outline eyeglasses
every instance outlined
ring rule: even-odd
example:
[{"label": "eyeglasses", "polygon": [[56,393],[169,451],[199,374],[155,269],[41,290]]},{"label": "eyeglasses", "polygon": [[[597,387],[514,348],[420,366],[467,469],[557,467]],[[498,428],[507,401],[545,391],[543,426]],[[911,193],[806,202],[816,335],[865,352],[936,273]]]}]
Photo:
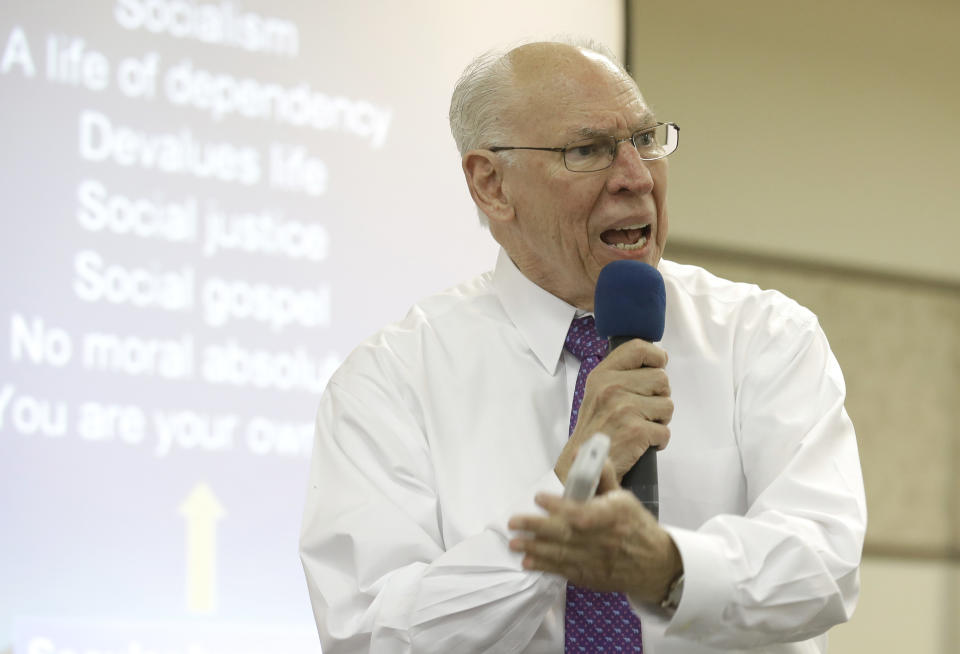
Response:
[{"label": "eyeglasses", "polygon": [[629,140],[636,149],[642,159],[649,161],[663,158],[673,153],[678,148],[679,128],[675,123],[661,123],[636,131],[630,137],[619,139],[612,136],[599,136],[574,142],[562,147],[494,146],[487,148],[493,152],[509,150],[532,150],[556,152],[562,152],[565,167],[572,172],[593,172],[605,169],[611,166],[615,159],[618,145]]}]

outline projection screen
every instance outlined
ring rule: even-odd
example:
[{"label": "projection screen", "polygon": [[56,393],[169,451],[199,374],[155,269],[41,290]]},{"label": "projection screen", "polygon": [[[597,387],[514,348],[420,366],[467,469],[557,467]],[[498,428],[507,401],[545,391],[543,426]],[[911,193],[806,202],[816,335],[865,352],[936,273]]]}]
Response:
[{"label": "projection screen", "polygon": [[493,266],[496,247],[475,216],[445,119],[452,84],[470,58],[489,47],[563,33],[591,36],[623,51],[623,4],[618,0],[387,1],[7,0],[0,9],[4,205],[0,409],[0,653],[236,654],[318,652],[319,648],[297,550],[315,408],[329,374],[356,344],[425,296]]}]

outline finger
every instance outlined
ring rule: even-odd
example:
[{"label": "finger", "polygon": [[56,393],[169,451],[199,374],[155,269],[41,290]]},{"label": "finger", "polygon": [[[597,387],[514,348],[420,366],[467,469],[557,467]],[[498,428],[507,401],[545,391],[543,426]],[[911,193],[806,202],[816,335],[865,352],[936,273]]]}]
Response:
[{"label": "finger", "polygon": [[618,424],[615,433],[619,433],[619,438],[613,441],[608,455],[614,466],[617,475],[620,479],[628,470],[632,468],[643,454],[652,447],[658,450],[664,449],[669,442],[671,432],[667,426],[638,417],[631,421],[624,421]]},{"label": "finger", "polygon": [[629,428],[634,425],[645,425],[649,423],[656,423],[660,425],[667,425],[672,418],[674,411],[674,405],[672,399],[668,397],[651,397],[632,395],[634,396],[626,396],[614,406],[609,409],[611,422],[620,429]]},{"label": "finger", "polygon": [[643,397],[622,393],[620,397],[609,400],[601,407],[595,402],[591,403],[590,413],[581,412],[578,422],[571,439],[584,440],[587,436],[599,431],[611,435],[613,445],[624,440],[634,443],[639,439],[639,443],[644,449],[651,444],[664,445],[669,438],[669,432],[662,428],[672,420],[675,405],[670,397]]},{"label": "finger", "polygon": [[577,512],[578,508],[582,506],[583,502],[579,502],[554,494],[541,492],[536,494],[534,499],[536,504],[547,511],[551,516],[556,515],[567,517]]},{"label": "finger", "polygon": [[669,444],[671,433],[670,428],[664,424],[658,423],[652,423],[648,427],[647,439],[650,447],[654,447],[658,450],[662,450]]},{"label": "finger", "polygon": [[[584,523],[586,517],[591,511],[590,507],[592,499],[585,502],[580,502],[546,494],[541,505],[539,495],[536,502],[550,513],[545,526],[537,534],[547,538],[566,542],[578,536],[577,532],[580,524]],[[574,533],[571,535],[571,527]]]},{"label": "finger", "polygon": [[661,368],[666,366],[668,358],[666,352],[658,346],[640,339],[633,339],[617,347],[599,364],[609,369],[630,370],[644,367]]},{"label": "finger", "polygon": [[585,538],[588,540],[592,539],[599,543],[597,531],[610,528],[622,523],[626,520],[630,511],[635,510],[635,505],[643,506],[632,493],[617,486],[617,487],[585,504],[584,509],[578,515],[570,517],[570,525],[572,529],[570,543],[577,545]]},{"label": "finger", "polygon": [[547,540],[535,537],[519,537],[510,540],[509,545],[510,549],[552,565],[559,565],[569,562],[575,562],[579,565],[602,557],[597,552],[606,553],[607,549],[602,544],[597,542],[597,535],[590,535],[569,530],[570,537],[559,540]]},{"label": "finger", "polygon": [[626,399],[634,399],[638,396],[643,397],[657,397],[670,398],[671,390],[669,379],[663,369],[647,368],[633,370],[614,370],[602,371],[597,375],[597,368],[587,377],[586,393],[591,396],[596,396],[596,401],[602,404],[614,403]]},{"label": "finger", "polygon": [[530,554],[525,554],[522,560],[522,566],[525,570],[538,571],[554,574],[561,574],[562,567],[557,561],[538,557]]},{"label": "finger", "polygon": [[507,527],[514,531],[520,531],[534,533],[542,529],[542,524],[547,520],[547,516],[524,514],[519,514],[511,517],[508,521]]},{"label": "finger", "polygon": [[556,565],[569,556],[569,545],[565,542],[560,542],[546,541],[534,538],[514,538],[509,543],[509,548],[513,551],[521,553],[532,558],[540,561],[541,565],[546,564]]},{"label": "finger", "polygon": [[618,387],[634,395],[670,397],[671,391],[669,379],[665,369],[645,367],[638,369],[607,371],[602,382],[614,384]]},{"label": "finger", "polygon": [[573,536],[571,524],[567,520],[557,517],[527,516],[514,516],[508,523],[508,527],[512,530],[523,533],[518,539],[535,539],[554,542],[568,542]]},{"label": "finger", "polygon": [[638,402],[644,415],[647,420],[664,425],[668,424],[671,420],[675,409],[674,403],[670,397],[644,397],[642,402]]},{"label": "finger", "polygon": [[526,554],[522,561],[523,568],[527,570],[533,570],[562,576],[578,586],[591,587],[600,590],[605,590],[587,573],[595,568],[589,563],[585,563],[577,559],[565,558],[543,557],[532,554]]}]

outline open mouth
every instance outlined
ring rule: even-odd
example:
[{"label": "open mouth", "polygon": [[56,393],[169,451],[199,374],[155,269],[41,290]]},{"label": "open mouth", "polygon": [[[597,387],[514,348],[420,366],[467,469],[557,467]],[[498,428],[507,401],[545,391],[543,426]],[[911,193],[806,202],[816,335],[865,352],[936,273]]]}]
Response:
[{"label": "open mouth", "polygon": [[622,250],[637,250],[643,248],[649,238],[650,232],[650,223],[631,225],[604,231],[600,236],[604,243]]}]

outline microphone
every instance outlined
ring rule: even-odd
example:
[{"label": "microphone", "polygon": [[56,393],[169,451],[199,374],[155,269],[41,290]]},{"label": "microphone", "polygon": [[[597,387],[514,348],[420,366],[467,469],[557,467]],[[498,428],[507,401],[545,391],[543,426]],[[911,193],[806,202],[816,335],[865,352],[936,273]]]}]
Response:
[{"label": "microphone", "polygon": [[[608,338],[611,350],[631,339],[638,338],[650,342],[661,341],[664,330],[666,300],[664,283],[662,277],[656,268],[646,263],[632,260],[617,260],[606,265],[599,274],[595,290],[594,314],[598,335]],[[651,513],[659,520],[658,476],[655,447],[649,447],[623,478],[622,487],[630,489]]]}]

